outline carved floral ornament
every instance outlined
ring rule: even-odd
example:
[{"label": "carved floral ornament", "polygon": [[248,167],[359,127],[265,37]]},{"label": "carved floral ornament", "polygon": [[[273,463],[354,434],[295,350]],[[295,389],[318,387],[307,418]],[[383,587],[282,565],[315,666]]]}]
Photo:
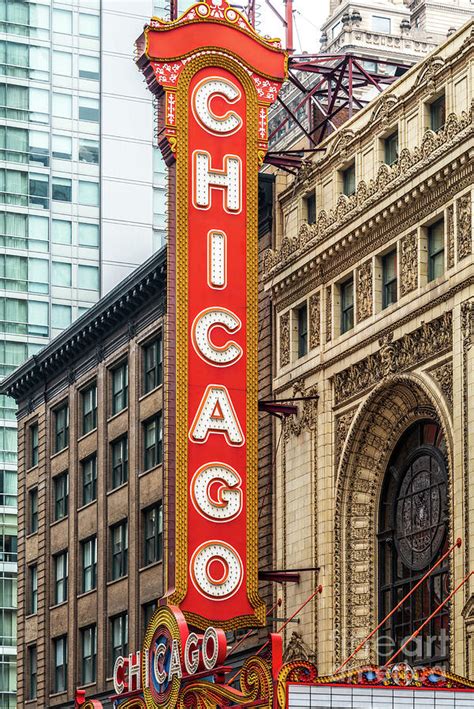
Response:
[{"label": "carved floral ornament", "polygon": [[334,376],[334,392],[336,405],[341,403],[363,392],[381,381],[384,377],[410,369],[432,357],[437,356],[452,349],[452,312],[446,312],[442,316],[427,323],[423,323],[418,329],[394,341],[392,333],[383,336],[379,342],[380,347],[379,351],[341,371]]},{"label": "carved floral ornament", "polygon": [[280,270],[287,266],[290,261],[300,257],[311,248],[320,244],[345,226],[353,223],[356,218],[371,207],[378,205],[383,197],[394,192],[423,169],[431,164],[435,157],[441,157],[459,143],[463,143],[473,130],[474,112],[474,100],[470,110],[459,115],[452,113],[448,116],[444,128],[436,133],[430,130],[425,131],[421,145],[411,150],[407,148],[402,149],[397,162],[393,166],[381,165],[375,178],[367,182],[361,179],[358,183],[355,194],[351,196],[339,195],[336,207],[328,211],[320,209],[315,225],[303,224],[295,238],[283,238],[280,250],[268,250],[264,257],[264,273],[267,278],[272,277]]},{"label": "carved floral ornament", "polygon": [[302,379],[301,381],[295,383],[293,387],[293,397],[301,400],[297,402],[298,408],[298,414],[290,416],[284,420],[283,427],[285,439],[288,440],[290,436],[299,437],[304,430],[315,431],[317,426],[318,394],[316,385],[306,388],[305,383]]}]

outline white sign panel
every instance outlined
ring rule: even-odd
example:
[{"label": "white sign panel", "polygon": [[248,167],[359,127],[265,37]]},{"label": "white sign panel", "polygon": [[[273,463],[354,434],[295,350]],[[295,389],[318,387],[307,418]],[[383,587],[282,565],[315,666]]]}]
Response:
[{"label": "white sign panel", "polygon": [[474,709],[474,690],[437,690],[390,688],[356,687],[330,686],[290,685],[288,689],[289,697],[289,709],[422,709]]}]

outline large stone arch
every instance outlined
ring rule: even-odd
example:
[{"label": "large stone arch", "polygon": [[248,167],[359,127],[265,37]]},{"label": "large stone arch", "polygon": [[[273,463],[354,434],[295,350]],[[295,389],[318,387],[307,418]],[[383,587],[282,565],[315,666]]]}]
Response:
[{"label": "large stone arch", "polygon": [[[445,401],[430,378],[422,373],[389,376],[374,389],[360,406],[353,420],[343,449],[336,480],[334,597],[335,601],[335,655],[337,666],[347,657],[377,624],[377,557],[376,528],[379,502],[385,470],[394,447],[408,426],[420,419],[431,418],[437,421],[443,429],[447,443],[449,474],[452,479],[453,443],[451,417]],[[375,647],[369,642],[354,660],[353,666],[376,660]]]}]

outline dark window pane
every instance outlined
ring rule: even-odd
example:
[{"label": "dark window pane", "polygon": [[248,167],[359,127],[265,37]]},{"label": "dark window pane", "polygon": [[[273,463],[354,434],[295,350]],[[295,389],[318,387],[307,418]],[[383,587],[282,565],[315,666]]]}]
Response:
[{"label": "dark window pane", "polygon": [[297,318],[298,340],[298,358],[302,357],[306,355],[308,351],[308,320],[307,305],[305,304],[297,310]]},{"label": "dark window pane", "polygon": [[162,504],[160,503],[144,511],[143,515],[144,533],[144,563],[147,565],[162,560],[163,556],[163,515]]},{"label": "dark window pane", "polygon": [[144,425],[144,469],[148,470],[162,463],[163,459],[163,439],[162,416],[160,412],[159,414],[148,421]]},{"label": "dark window pane", "polygon": [[61,692],[67,690],[67,665],[68,661],[67,642],[67,635],[53,640],[54,671],[53,686],[54,692]]},{"label": "dark window pane", "polygon": [[354,309],[353,286],[353,278],[340,285],[341,303],[341,333],[344,333],[353,328],[354,324]]},{"label": "dark window pane", "polygon": [[68,473],[64,473],[57,476],[53,479],[54,497],[54,519],[57,520],[61,519],[67,516],[68,512]]},{"label": "dark window pane", "polygon": [[443,275],[445,269],[444,256],[444,221],[440,220],[428,228],[428,280],[431,281]]},{"label": "dark window pane", "polygon": [[92,590],[96,588],[97,578],[97,541],[96,536],[81,543],[82,555],[82,590],[84,593]]},{"label": "dark window pane", "polygon": [[446,117],[446,105],[445,96],[443,95],[432,103],[429,108],[430,112],[430,128],[435,132],[439,131],[443,127],[445,123]]},{"label": "dark window pane", "polygon": [[82,464],[83,486],[83,506],[97,499],[97,458],[95,454],[87,459]]},{"label": "dark window pane", "polygon": [[97,386],[94,384],[82,393],[83,421],[83,434],[86,434],[96,428],[97,424]]},{"label": "dark window pane", "polygon": [[111,553],[112,559],[111,570],[112,580],[115,580],[124,576],[128,573],[128,523],[125,521],[110,528],[111,544]]},{"label": "dark window pane", "polygon": [[115,488],[127,482],[128,478],[128,437],[123,437],[111,444],[112,454],[112,488]]},{"label": "dark window pane", "polygon": [[343,178],[343,193],[348,196],[352,196],[355,192],[355,165],[353,164],[342,172]]},{"label": "dark window pane", "polygon": [[383,288],[382,307],[385,308],[394,303],[397,302],[397,252],[394,250],[382,258],[382,274]]},{"label": "dark window pane", "polygon": [[161,335],[158,339],[144,347],[144,373],[145,393],[147,393],[163,383],[163,341]]},{"label": "dark window pane", "polygon": [[128,406],[128,363],[124,363],[112,371],[112,412],[114,415]]}]

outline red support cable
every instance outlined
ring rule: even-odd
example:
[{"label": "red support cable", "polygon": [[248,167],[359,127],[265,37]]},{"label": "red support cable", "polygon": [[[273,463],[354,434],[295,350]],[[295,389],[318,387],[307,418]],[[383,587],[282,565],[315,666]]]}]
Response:
[{"label": "red support cable", "polygon": [[337,674],[349,663],[362,648],[394,614],[405,602],[427,579],[431,575],[435,569],[439,567],[442,563],[456,548],[460,548],[462,543],[461,538],[458,538],[453,546],[444,553],[440,558],[426,573],[420,580],[404,597],[392,610],[377,626],[357,647],[352,653],[334,673]]},{"label": "red support cable", "polygon": [[389,665],[393,663],[395,659],[401,654],[408,644],[418,636],[424,628],[467,582],[472,575],[474,575],[474,571],[471,571],[458,585],[430,615],[418,628],[402,645],[386,664]]}]

